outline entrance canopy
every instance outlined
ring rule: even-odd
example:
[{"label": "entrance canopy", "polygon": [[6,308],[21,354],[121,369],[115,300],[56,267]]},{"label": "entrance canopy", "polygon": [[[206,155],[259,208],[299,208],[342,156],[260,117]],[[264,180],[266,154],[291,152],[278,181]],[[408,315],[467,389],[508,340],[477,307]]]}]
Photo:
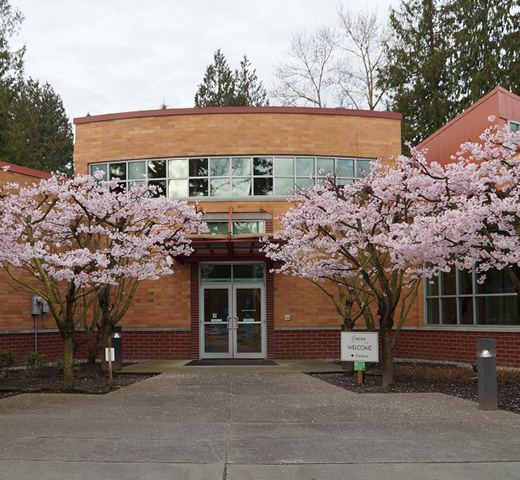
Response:
[{"label": "entrance canopy", "polygon": [[227,261],[239,261],[243,260],[252,261],[266,261],[265,254],[260,251],[263,245],[261,239],[265,237],[272,241],[273,234],[247,234],[243,235],[204,235],[188,236],[192,241],[191,246],[195,251],[189,256],[175,259],[181,262],[204,262]]}]

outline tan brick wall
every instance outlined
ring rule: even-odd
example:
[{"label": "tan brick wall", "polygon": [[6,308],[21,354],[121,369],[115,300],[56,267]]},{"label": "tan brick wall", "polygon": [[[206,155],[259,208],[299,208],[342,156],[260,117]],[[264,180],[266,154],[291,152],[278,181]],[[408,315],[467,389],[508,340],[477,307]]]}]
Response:
[{"label": "tan brick wall", "polygon": [[133,159],[211,155],[247,155],[258,154],[315,155],[373,157],[390,157],[400,154],[400,121],[396,119],[342,115],[315,115],[300,113],[273,114],[269,113],[170,115],[110,120],[76,124],[75,168],[78,173],[87,173],[87,164],[96,162]]},{"label": "tan brick wall", "polygon": [[[87,173],[89,163],[147,158],[232,155],[301,155],[348,156],[390,159],[400,154],[400,120],[367,116],[301,113],[225,113],[169,115],[162,115],[96,121],[76,124],[75,167],[77,173]],[[133,305],[124,320],[123,326],[152,328],[173,327],[189,327],[190,304],[188,268],[176,266],[175,274],[156,282],[145,282],[139,287]],[[309,281],[278,274],[275,278],[275,327],[310,327],[337,326],[343,321],[328,297]],[[207,212],[228,212],[231,206],[234,213],[261,212],[260,206],[279,216],[291,207],[287,202],[256,198],[250,201],[200,201],[199,206]],[[416,307],[406,324],[416,324],[419,311]],[[291,315],[291,321],[284,321],[285,315]],[[274,229],[280,226],[275,218]]]},{"label": "tan brick wall", "polygon": [[132,305],[121,322],[122,328],[190,328],[190,270],[189,265],[182,267],[176,261],[173,266],[173,274],[156,281],[145,281],[140,284],[136,292]]}]

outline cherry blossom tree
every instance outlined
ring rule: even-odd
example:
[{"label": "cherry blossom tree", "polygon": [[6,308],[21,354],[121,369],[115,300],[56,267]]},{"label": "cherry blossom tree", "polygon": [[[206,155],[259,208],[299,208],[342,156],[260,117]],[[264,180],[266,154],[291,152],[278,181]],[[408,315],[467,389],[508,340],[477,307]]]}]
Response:
[{"label": "cherry blossom tree", "polygon": [[462,144],[452,163],[444,167],[435,162],[427,163],[424,151],[411,150],[411,159],[402,158],[401,161],[415,182],[409,182],[405,195],[430,205],[428,209],[422,211],[411,223],[394,225],[385,243],[392,252],[394,262],[402,266],[410,263],[416,265],[416,276],[431,277],[443,271],[448,272],[453,268],[480,272],[479,282],[485,281],[485,272],[494,269],[504,270],[512,282],[516,292],[520,297],[520,279],[514,266],[520,266],[520,158],[520,133],[513,133],[496,125],[488,128],[480,137],[481,142],[467,142]]},{"label": "cherry blossom tree", "polygon": [[[64,354],[64,388],[74,389],[73,368],[74,351],[89,338],[80,338],[76,335],[77,325],[87,326],[90,307],[97,301],[106,314],[102,315],[102,326],[107,329],[120,319],[126,310],[140,281],[157,279],[161,276],[173,273],[167,261],[168,255],[189,255],[192,251],[185,233],[195,232],[200,220],[200,214],[185,202],[179,202],[164,198],[154,199],[155,189],[134,186],[127,191],[116,193],[117,181],[99,182],[102,174],[98,173],[94,176],[77,176],[71,179],[57,175],[30,186],[6,185],[0,205],[1,223],[0,260],[11,279],[21,285],[24,290],[40,296],[47,302],[54,317],[63,342]],[[124,281],[131,288],[121,287]],[[115,309],[122,300],[123,307]],[[119,301],[113,293],[118,291]]]},{"label": "cherry blossom tree", "polygon": [[[410,277],[407,272],[408,266],[396,267],[393,263],[389,248],[381,242],[394,223],[408,222],[422,205],[396,195],[393,186],[403,184],[403,171],[384,166],[379,160],[371,163],[371,173],[354,184],[338,185],[330,178],[289,198],[295,205],[281,218],[282,228],[275,238],[279,243],[267,243],[265,248],[266,256],[283,264],[276,272],[291,274],[321,282],[325,281],[347,285],[354,289],[361,288],[372,296],[376,303],[382,344],[383,386],[387,387],[393,383],[392,352],[401,325],[417,293],[419,280]],[[392,337],[395,315],[398,315],[398,329]],[[363,283],[354,282],[359,276]]]}]

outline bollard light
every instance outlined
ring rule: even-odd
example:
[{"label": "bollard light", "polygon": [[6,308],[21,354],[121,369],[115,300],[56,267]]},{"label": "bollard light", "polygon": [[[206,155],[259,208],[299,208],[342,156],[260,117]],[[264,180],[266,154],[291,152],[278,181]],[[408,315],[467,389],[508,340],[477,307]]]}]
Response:
[{"label": "bollard light", "polygon": [[114,370],[122,370],[122,328],[119,326],[115,326],[112,337],[112,346],[115,350],[115,360],[113,366]]},{"label": "bollard light", "polygon": [[496,362],[496,341],[493,339],[477,339],[477,358],[478,380],[479,404],[479,408],[485,410],[497,410],[497,385]]}]

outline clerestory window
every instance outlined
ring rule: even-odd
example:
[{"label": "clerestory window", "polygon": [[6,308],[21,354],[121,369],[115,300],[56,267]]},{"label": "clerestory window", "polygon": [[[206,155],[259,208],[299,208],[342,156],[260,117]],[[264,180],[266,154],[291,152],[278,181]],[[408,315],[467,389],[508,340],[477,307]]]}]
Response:
[{"label": "clerestory window", "polygon": [[89,169],[90,174],[100,169],[105,175],[105,179],[111,180],[115,178],[119,179],[120,190],[135,185],[155,185],[161,189],[158,195],[165,195],[171,198],[194,198],[198,199],[211,198],[256,197],[275,196],[284,197],[294,193],[300,188],[313,186],[316,178],[320,181],[328,174],[336,174],[338,184],[351,183],[367,174],[370,168],[370,158],[355,158],[296,156],[254,156],[250,157],[213,157],[161,159],[111,162],[90,164]]}]

